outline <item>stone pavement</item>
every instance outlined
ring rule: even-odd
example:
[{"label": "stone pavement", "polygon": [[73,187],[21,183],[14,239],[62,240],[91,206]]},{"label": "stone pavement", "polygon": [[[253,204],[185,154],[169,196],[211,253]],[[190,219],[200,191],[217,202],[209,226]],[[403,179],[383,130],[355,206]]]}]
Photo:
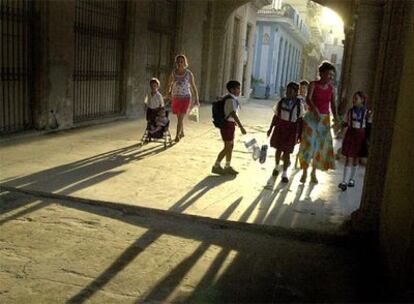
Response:
[{"label": "stone pavement", "polygon": [[[192,303],[229,303],[298,302],[357,302],[383,300],[374,265],[370,264],[372,257],[364,259],[351,243],[341,242],[340,246],[314,240],[304,241],[288,235],[267,234],[256,231],[200,221],[190,216],[175,217],[173,213],[158,213],[134,214],[132,205],[129,212],[62,199],[42,199],[36,196],[4,191],[0,196],[2,202],[0,206],[0,303],[169,303],[173,302]],[[226,207],[219,218],[223,220],[231,217],[242,201],[236,201]],[[374,291],[368,287],[375,286]]]},{"label": "stone pavement", "polygon": [[[291,168],[290,184],[285,185],[271,177],[274,161],[274,149],[269,149],[268,160],[264,165],[254,162],[243,144],[241,135],[238,131],[232,165],[241,172],[235,179],[210,175],[211,167],[222,144],[218,131],[211,123],[210,106],[201,108],[201,123],[186,122],[186,135],[181,142],[165,150],[162,144],[152,143],[139,148],[138,143],[142,135],[145,123],[143,119],[123,120],[101,125],[52,133],[42,136],[2,142],[0,153],[1,170],[0,183],[7,186],[88,199],[109,201],[213,218],[218,218],[228,206],[237,201],[238,206],[227,220],[278,226],[295,229],[308,229],[325,233],[337,232],[344,219],[358,207],[362,190],[363,169],[359,170],[356,188],[341,193],[337,188],[342,172],[342,162],[337,170],[326,173],[319,173],[320,183],[316,185],[299,183],[300,173],[298,169]],[[260,143],[266,143],[266,131],[271,120],[272,114],[270,101],[252,101],[243,106],[241,116],[249,134],[257,138]],[[175,121],[173,117],[171,130],[174,137]]]},{"label": "stone pavement", "polygon": [[[299,185],[297,170],[291,170],[291,182],[285,186],[271,179],[274,158],[271,154],[264,165],[254,162],[238,137],[234,154],[234,165],[241,173],[235,178],[210,175],[211,166],[221,146],[220,136],[210,121],[210,106],[201,109],[202,119],[200,123],[187,123],[186,136],[180,143],[166,149],[155,142],[139,148],[138,142],[143,132],[145,123],[142,119],[124,120],[96,126],[53,133],[41,136],[2,142],[0,153],[1,170],[0,217],[0,303],[120,303],[197,302],[219,303],[228,302],[284,302],[289,301],[344,302],[382,299],[380,293],[367,289],[367,281],[378,289],[376,269],[371,256],[366,257],[340,229],[343,220],[358,206],[361,193],[361,180],[353,191],[342,193],[336,187],[342,172],[321,173],[319,185]],[[272,115],[271,106],[265,100],[244,104],[242,116],[248,131],[262,143]]]}]

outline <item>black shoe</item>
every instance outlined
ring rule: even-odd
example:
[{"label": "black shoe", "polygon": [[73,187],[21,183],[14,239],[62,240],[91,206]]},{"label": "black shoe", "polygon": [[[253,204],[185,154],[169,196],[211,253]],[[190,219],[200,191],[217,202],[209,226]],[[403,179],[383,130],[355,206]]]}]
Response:
[{"label": "black shoe", "polygon": [[350,187],[354,187],[355,185],[355,180],[354,179],[350,179],[347,186]]},{"label": "black shoe", "polygon": [[347,189],[347,184],[343,182],[342,182],[338,185],[338,189],[339,187],[342,191],[346,191]]},{"label": "black shoe", "polygon": [[288,183],[289,181],[288,177],[282,177],[281,182],[284,183]]},{"label": "black shoe", "polygon": [[279,173],[279,171],[275,168],[272,173],[273,178],[274,177],[278,177],[277,176]]},{"label": "black shoe", "polygon": [[239,172],[235,170],[231,167],[230,166],[223,169],[224,173],[224,174],[233,175],[237,175]]},{"label": "black shoe", "polygon": [[224,169],[220,166],[216,166],[216,165],[212,167],[212,171],[211,172],[215,174],[221,175],[225,174]]}]

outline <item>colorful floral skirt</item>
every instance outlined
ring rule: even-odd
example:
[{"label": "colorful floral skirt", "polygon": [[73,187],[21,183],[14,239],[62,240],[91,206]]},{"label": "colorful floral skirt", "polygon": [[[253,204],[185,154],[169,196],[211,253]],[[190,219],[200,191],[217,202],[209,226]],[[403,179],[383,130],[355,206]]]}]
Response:
[{"label": "colorful floral skirt", "polygon": [[309,112],[304,115],[303,124],[302,140],[301,142],[299,152],[299,160],[302,169],[305,169],[313,162],[312,166],[323,171],[335,168],[335,163],[330,125],[330,115],[321,115],[321,119],[319,122],[313,113]]}]

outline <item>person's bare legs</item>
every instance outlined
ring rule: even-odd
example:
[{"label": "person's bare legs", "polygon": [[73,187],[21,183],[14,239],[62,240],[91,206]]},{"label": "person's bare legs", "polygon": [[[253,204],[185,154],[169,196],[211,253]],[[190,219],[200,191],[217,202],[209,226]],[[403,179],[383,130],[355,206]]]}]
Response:
[{"label": "person's bare legs", "polygon": [[177,127],[175,141],[178,142],[180,140],[181,134],[183,131],[183,122],[185,115],[186,114],[177,114]]},{"label": "person's bare legs", "polygon": [[303,169],[302,175],[300,181],[301,183],[305,183],[307,178],[307,168],[308,167],[304,168]]},{"label": "person's bare legs", "polygon": [[316,176],[316,170],[315,166],[312,167],[311,176],[311,182],[315,184],[319,183],[318,182],[318,180]]},{"label": "person's bare legs", "polygon": [[[234,141],[224,141],[224,146],[222,150],[219,153],[217,157],[215,165],[213,167],[213,173],[223,174],[226,173],[226,169],[230,168],[230,165],[232,157],[232,153],[234,145]],[[223,170],[220,165],[221,161],[225,158],[226,158],[226,164],[224,170]]]},{"label": "person's bare legs", "polygon": [[287,183],[289,180],[287,176],[287,170],[290,165],[290,153],[283,152],[283,165],[282,182],[283,182]]},{"label": "person's bare legs", "polygon": [[359,164],[359,159],[360,158],[356,157],[352,159],[352,165],[350,178],[348,183],[348,187],[354,187],[355,183],[355,176],[358,164]]},{"label": "person's bare legs", "polygon": [[275,155],[275,168],[272,173],[272,176],[277,176],[279,173],[279,165],[281,157],[281,153],[283,153],[279,150],[276,150]]}]

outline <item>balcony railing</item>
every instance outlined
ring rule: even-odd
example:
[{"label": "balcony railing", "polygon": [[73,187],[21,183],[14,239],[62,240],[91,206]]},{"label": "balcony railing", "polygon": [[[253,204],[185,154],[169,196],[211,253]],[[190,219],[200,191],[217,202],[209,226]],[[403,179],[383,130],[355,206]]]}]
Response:
[{"label": "balcony railing", "polygon": [[288,19],[292,26],[296,27],[297,31],[299,31],[304,37],[307,42],[310,39],[311,35],[310,31],[308,27],[294,8],[288,4],[284,4],[281,9],[266,8],[258,10],[258,15],[267,18],[275,18],[275,21],[279,21],[276,19],[284,20]]}]

